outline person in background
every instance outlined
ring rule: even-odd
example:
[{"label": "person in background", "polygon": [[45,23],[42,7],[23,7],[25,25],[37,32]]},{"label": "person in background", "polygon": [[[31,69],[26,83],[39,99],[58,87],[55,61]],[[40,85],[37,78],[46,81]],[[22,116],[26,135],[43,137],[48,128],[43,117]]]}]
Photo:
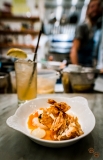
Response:
[{"label": "person in background", "polygon": [[[72,48],[70,54],[70,60],[72,64],[76,64],[81,65],[85,67],[93,67],[93,62],[94,58],[97,59],[97,56],[95,52],[96,51],[95,47],[98,46],[98,45],[94,43],[94,38],[96,31],[100,28],[101,24],[100,18],[102,17],[102,5],[100,0],[91,0],[87,8],[86,18],[84,22],[83,23],[78,25],[75,32],[75,35]],[[100,37],[99,37],[97,42],[95,43],[99,43],[100,39]]]}]

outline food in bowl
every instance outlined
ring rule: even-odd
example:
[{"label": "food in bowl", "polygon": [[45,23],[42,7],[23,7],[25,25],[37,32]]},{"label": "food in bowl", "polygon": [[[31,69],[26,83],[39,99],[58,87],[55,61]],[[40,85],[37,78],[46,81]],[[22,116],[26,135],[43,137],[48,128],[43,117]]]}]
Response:
[{"label": "food in bowl", "polygon": [[27,126],[30,131],[31,134],[36,137],[39,138],[47,140],[52,140],[57,141],[70,139],[81,136],[84,133],[78,120],[77,116],[73,115],[74,114],[69,113],[69,109],[71,108],[67,103],[63,102],[56,102],[56,101],[52,99],[48,99],[48,104],[49,102],[50,106],[45,108],[40,108],[36,110],[36,111],[29,115],[27,122]]},{"label": "food in bowl", "polygon": [[[16,112],[6,120],[7,125],[13,129],[20,132],[28,137],[33,141],[38,144],[42,145],[42,146],[58,148],[63,147],[69,146],[77,142],[81,139],[85,137],[94,129],[95,125],[95,118],[88,104],[88,100],[83,97],[74,97],[70,98],[69,96],[65,97],[65,95],[62,95],[61,97],[57,95],[49,95],[47,96],[41,96],[30,101],[25,103],[26,104],[21,105],[17,108]],[[46,140],[42,138],[38,138],[38,137],[32,135],[30,132],[34,130],[28,129],[27,122],[29,116],[37,110],[41,108],[42,107],[46,108],[50,106],[50,105],[48,102],[47,104],[48,98],[52,98],[53,99],[57,102],[64,102],[70,105],[71,107],[68,112],[71,114],[76,115],[84,133],[80,136],[75,138],[64,140]]]}]

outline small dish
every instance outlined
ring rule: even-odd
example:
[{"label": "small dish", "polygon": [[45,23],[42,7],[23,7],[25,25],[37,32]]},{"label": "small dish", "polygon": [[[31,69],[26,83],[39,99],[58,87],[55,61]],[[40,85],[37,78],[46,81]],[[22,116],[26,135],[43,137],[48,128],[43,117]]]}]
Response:
[{"label": "small dish", "polygon": [[84,133],[84,134],[78,137],[68,140],[57,141],[45,140],[37,138],[31,135],[27,128],[27,120],[30,114],[34,112],[36,110],[41,107],[47,107],[51,105],[47,103],[48,99],[48,97],[41,98],[37,98],[28,102],[27,102],[19,107],[13,116],[9,117],[6,122],[8,126],[24,134],[30,138],[30,139],[39,144],[44,146],[51,147],[63,147],[71,145],[75,143],[82,138],[83,138],[89,134],[94,128],[95,124],[95,118],[93,114],[88,105],[88,103],[86,99],[82,97],[75,97],[71,98],[61,97],[56,97],[52,95],[51,98],[58,102],[64,102],[71,106],[70,112],[74,113],[78,118],[80,124]]}]

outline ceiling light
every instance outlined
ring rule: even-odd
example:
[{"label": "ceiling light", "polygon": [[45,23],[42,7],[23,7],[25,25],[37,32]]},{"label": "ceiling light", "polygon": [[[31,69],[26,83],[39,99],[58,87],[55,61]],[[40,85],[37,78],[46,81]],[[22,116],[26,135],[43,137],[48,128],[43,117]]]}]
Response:
[{"label": "ceiling light", "polygon": [[71,4],[72,2],[72,5],[76,5],[78,1],[79,0],[72,0]]},{"label": "ceiling light", "polygon": [[56,0],[57,5],[61,5],[62,4],[62,0]]},{"label": "ceiling light", "polygon": [[88,5],[90,1],[91,0],[85,0],[84,3],[86,5]]}]

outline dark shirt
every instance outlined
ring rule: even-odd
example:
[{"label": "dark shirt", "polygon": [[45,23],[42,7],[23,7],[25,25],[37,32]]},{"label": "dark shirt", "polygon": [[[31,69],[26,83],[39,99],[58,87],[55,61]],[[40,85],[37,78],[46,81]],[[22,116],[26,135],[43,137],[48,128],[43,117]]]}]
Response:
[{"label": "dark shirt", "polygon": [[75,39],[79,39],[81,42],[80,48],[78,52],[78,58],[79,64],[83,65],[81,66],[86,66],[91,67],[93,63],[94,49],[95,44],[94,40],[94,36],[97,28],[95,27],[97,26],[91,27],[87,24],[89,23],[84,22],[84,23],[77,26],[75,33]]}]

